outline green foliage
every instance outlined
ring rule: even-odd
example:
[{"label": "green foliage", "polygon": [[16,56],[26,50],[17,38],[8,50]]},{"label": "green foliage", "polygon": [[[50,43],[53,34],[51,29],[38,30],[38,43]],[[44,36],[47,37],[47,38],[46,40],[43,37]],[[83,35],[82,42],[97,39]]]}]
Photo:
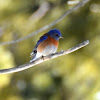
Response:
[{"label": "green foliage", "polygon": [[[72,13],[57,24],[51,28],[56,28],[60,30],[64,38],[64,39],[60,40],[58,51],[67,49],[85,40],[90,40],[90,44],[87,46],[71,54],[54,59],[41,64],[34,67],[21,72],[10,74],[0,75],[0,100],[100,100],[100,67],[99,69],[100,63],[100,8],[100,0],[91,0],[88,4],[76,11]],[[0,0],[0,28],[2,31],[0,29],[0,42],[14,40],[26,36],[32,32],[55,20],[66,11],[75,5],[68,5],[66,0],[13,0]],[[39,37],[43,34],[49,30],[46,30],[39,34],[34,35],[33,37],[16,44],[8,45],[4,46],[0,46],[0,69],[8,68],[20,65],[29,62],[30,58],[30,54]],[[36,17],[34,17],[36,13],[39,8],[44,2],[48,2],[50,6],[49,10],[40,18],[41,14]]]}]

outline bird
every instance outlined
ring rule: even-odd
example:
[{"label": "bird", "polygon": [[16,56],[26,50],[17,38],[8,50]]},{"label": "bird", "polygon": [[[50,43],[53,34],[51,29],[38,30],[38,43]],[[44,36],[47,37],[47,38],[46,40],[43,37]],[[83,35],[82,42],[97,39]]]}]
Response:
[{"label": "bird", "polygon": [[56,52],[59,45],[59,39],[62,38],[63,38],[61,32],[57,29],[53,28],[55,29],[52,29],[40,37],[40,38],[37,42],[34,48],[33,49],[32,53],[30,54],[32,57],[33,58],[29,61],[32,62],[38,58],[41,57],[46,56],[52,54],[54,54]]}]

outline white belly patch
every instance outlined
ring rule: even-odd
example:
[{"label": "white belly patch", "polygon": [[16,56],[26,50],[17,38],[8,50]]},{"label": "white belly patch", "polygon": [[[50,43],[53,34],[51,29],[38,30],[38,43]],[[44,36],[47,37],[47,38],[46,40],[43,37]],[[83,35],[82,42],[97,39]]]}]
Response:
[{"label": "white belly patch", "polygon": [[57,47],[53,45],[49,45],[51,46],[47,46],[42,52],[43,56],[45,56],[56,52],[57,51]]}]

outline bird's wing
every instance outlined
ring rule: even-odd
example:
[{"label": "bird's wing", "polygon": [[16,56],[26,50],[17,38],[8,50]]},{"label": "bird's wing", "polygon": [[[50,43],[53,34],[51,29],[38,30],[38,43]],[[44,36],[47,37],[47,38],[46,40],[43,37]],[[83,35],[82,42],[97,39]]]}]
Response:
[{"label": "bird's wing", "polygon": [[34,54],[38,53],[37,52],[37,48],[39,44],[48,38],[47,32],[46,34],[45,34],[42,36],[40,38],[34,48],[31,54],[29,55],[34,56]]}]

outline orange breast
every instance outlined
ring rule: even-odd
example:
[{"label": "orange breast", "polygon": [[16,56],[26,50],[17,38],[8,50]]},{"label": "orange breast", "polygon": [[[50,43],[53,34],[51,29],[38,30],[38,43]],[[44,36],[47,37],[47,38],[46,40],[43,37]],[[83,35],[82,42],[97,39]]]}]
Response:
[{"label": "orange breast", "polygon": [[51,37],[47,37],[49,38],[45,40],[38,45],[37,50],[40,52],[42,52],[44,48],[50,45],[54,45],[54,46],[58,47],[59,43],[60,42],[56,40]]}]

